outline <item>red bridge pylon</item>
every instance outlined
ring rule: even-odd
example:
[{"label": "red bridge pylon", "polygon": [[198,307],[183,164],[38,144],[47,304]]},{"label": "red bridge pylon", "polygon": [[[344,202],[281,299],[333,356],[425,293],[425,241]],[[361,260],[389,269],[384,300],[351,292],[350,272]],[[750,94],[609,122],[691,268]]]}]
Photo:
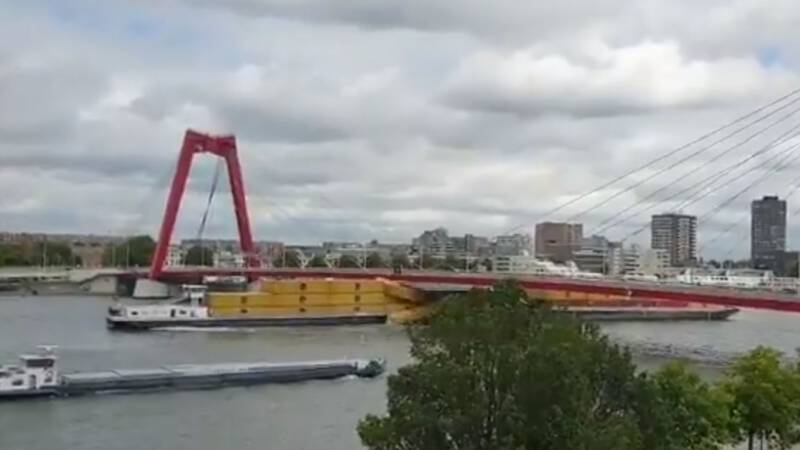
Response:
[{"label": "red bridge pylon", "polygon": [[193,158],[198,153],[211,153],[225,160],[233,199],[241,250],[245,256],[245,263],[247,267],[258,267],[259,263],[255,250],[250,226],[241,168],[237,154],[236,141],[234,135],[218,136],[213,136],[196,132],[192,130],[187,130],[184,139],[176,170],[170,190],[156,248],[152,261],[149,275],[149,279],[158,279],[164,271],[164,265],[167,255],[177,216],[185,190]]}]

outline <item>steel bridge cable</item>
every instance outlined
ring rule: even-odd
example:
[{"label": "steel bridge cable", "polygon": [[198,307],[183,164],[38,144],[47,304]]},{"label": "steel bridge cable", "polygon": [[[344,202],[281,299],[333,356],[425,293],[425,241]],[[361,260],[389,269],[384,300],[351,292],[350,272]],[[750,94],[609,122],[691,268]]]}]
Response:
[{"label": "steel bridge cable", "polygon": [[794,155],[790,154],[782,161],[780,161],[774,166],[752,182],[736,193],[702,216],[698,220],[698,224],[704,222],[735,200],[750,189],[764,180],[770,175],[781,171],[793,163],[800,155],[800,153]]},{"label": "steel bridge cable", "polygon": [[[800,147],[800,143],[796,143],[788,148],[756,166],[750,168],[745,174],[760,168],[766,163],[770,162],[777,156],[783,155],[785,157],[791,156],[790,152]],[[620,240],[625,241],[635,236],[650,227],[650,223],[645,223],[645,224],[625,236]],[[767,172],[767,176],[775,170],[775,166]],[[696,201],[708,195],[707,193],[694,201]],[[747,189],[758,183],[753,183],[746,188]],[[794,156],[796,159],[800,154]],[[779,164],[784,161],[779,161],[778,164]],[[737,194],[741,196],[741,193]]]},{"label": "steel bridge cable", "polygon": [[[661,200],[661,202],[669,201],[695,189],[699,187],[698,193],[711,186],[717,181],[745,164],[758,156],[763,154],[774,148],[795,137],[800,136],[800,123],[769,143],[757,151],[720,171],[710,178],[704,179],[685,188]],[[624,223],[632,219],[638,214],[648,211],[654,208],[658,204],[652,204],[643,210],[635,212],[625,217],[620,218],[620,215],[647,203],[645,202],[668,188],[675,183],[670,183],[649,194],[634,204],[624,209],[614,216],[605,220],[598,225],[599,228],[593,233],[597,234]],[[710,163],[715,161],[727,151],[715,157],[684,175],[685,177],[698,171]],[[678,209],[686,205],[682,205],[675,208]],[[697,195],[693,194],[690,199]],[[743,175],[750,172],[745,172]]]},{"label": "steel bridge cable", "polygon": [[201,241],[207,222],[215,194],[216,193],[221,171],[222,159],[218,158],[216,165],[205,208],[197,233],[197,241]]},{"label": "steel bridge cable", "polygon": [[[613,185],[620,181],[625,179],[632,175],[650,167],[703,141],[720,132],[752,117],[776,105],[800,92],[800,89],[795,89],[784,95],[775,99],[770,102],[719,127],[710,132],[699,137],[643,164],[634,169],[620,175],[555,207],[542,214],[540,220],[546,219],[557,212]],[[512,233],[529,225],[529,221],[508,230],[506,234]]]},{"label": "steel bridge cable", "polygon": [[[580,212],[569,217],[565,222],[571,222],[588,213],[598,209],[618,197],[642,185],[651,179],[659,176],[693,158],[704,153],[720,143],[732,137],[772,116],[778,112],[795,103],[800,101],[800,97],[797,97],[784,105],[753,121],[739,128],[706,146],[699,149],[659,170],[654,174],[631,185],[621,190],[616,192],[609,197]],[[780,123],[787,118],[784,116],[776,122],[771,124],[763,129],[762,132]]]},{"label": "steel bridge cable", "polygon": [[[759,164],[749,169],[738,177],[739,178],[754,171],[755,170],[762,167],[767,163],[776,159],[780,156],[795,151],[800,145],[800,143],[796,143],[777,153],[766,159]],[[696,194],[689,198],[677,206],[676,208],[684,208],[692,205],[708,195],[708,193],[703,194],[702,190],[699,195]],[[799,133],[791,138],[800,137]]]},{"label": "steel bridge cable", "polygon": [[[728,226],[718,233],[709,241],[703,244],[700,249],[701,250],[713,243],[733,229],[749,222],[746,221],[737,221]],[[800,177],[798,177],[791,184],[795,185],[784,195],[784,200],[788,200],[792,195],[800,189]],[[736,243],[740,238],[744,238],[743,233],[736,233]],[[735,247],[736,246],[732,246],[725,255],[726,257],[731,254]],[[789,216],[792,217],[800,213],[800,207]]]}]

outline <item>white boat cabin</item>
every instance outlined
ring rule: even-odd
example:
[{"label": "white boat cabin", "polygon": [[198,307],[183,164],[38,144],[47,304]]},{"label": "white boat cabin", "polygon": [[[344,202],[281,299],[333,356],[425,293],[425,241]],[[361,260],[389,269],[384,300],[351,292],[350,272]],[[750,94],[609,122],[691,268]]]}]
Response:
[{"label": "white boat cabin", "polygon": [[184,321],[188,319],[204,319],[209,317],[208,310],[205,304],[205,299],[207,287],[203,285],[182,285],[183,296],[176,300],[153,304],[132,304],[109,307],[109,317],[115,319],[125,319],[129,321],[151,321],[155,320],[164,321],[174,320],[179,321]]},{"label": "white boat cabin", "polygon": [[24,354],[19,356],[19,365],[0,365],[0,394],[9,392],[20,391],[31,391],[50,388],[57,386],[59,382],[57,367],[57,358],[53,351],[54,347],[50,346],[40,346],[42,352],[37,354]]}]

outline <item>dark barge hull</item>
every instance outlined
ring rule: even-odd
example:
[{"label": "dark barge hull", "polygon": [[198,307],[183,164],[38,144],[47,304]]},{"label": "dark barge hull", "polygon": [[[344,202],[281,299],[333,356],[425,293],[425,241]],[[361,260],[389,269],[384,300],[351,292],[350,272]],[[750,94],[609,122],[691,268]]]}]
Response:
[{"label": "dark barge hull", "polygon": [[297,317],[260,317],[238,318],[218,318],[175,320],[129,320],[106,318],[107,326],[112,329],[129,330],[146,330],[155,328],[178,327],[200,327],[204,328],[219,327],[268,327],[291,326],[322,326],[379,324],[386,323],[387,315],[351,315],[349,316],[319,316]]},{"label": "dark barge hull", "polygon": [[628,310],[616,309],[602,310],[604,309],[596,309],[576,310],[570,309],[563,311],[582,319],[590,321],[720,321],[729,319],[731,316],[739,312],[739,308],[723,308],[710,310],[694,309],[652,310],[632,308]]},{"label": "dark barge hull", "polygon": [[8,392],[0,392],[0,401],[7,400],[19,400],[37,398],[53,397],[59,395],[59,389],[38,389],[36,390],[24,390]]}]

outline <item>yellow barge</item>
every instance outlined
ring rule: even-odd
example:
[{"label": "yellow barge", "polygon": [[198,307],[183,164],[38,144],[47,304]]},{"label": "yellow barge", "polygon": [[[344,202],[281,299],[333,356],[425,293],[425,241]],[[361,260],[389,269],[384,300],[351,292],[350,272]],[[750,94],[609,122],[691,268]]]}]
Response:
[{"label": "yellow barge", "polygon": [[259,282],[255,290],[244,292],[206,292],[205,286],[184,286],[185,295],[181,299],[155,304],[116,305],[108,309],[107,323],[110,328],[133,329],[146,329],[179,326],[214,327],[229,326],[329,325],[350,324],[384,323],[389,318],[400,321],[412,320],[423,314],[427,308],[422,305],[423,296],[418,290],[392,281],[380,279],[340,280],[330,279],[310,279],[270,280],[266,279]]}]

